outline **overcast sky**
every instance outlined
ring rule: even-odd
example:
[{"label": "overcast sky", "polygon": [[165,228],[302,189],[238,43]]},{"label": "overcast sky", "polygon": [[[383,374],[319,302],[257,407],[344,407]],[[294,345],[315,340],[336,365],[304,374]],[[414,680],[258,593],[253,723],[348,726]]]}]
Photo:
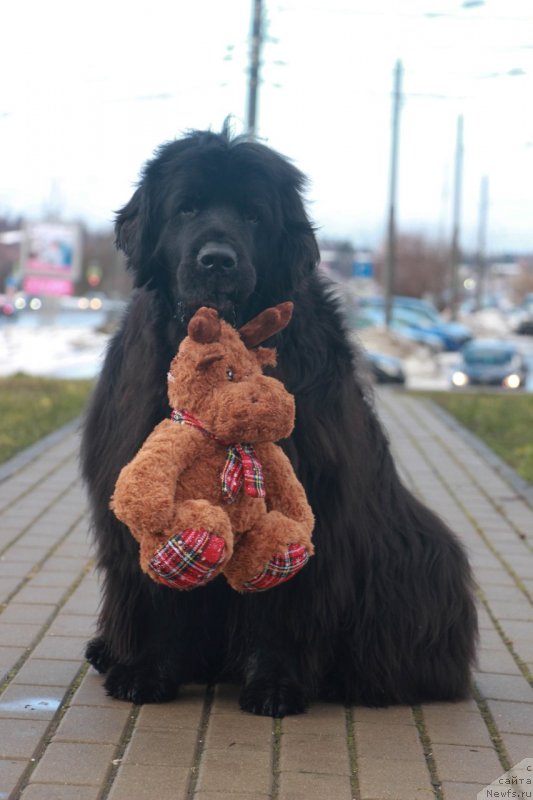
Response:
[{"label": "overcast sky", "polygon": [[[265,142],[289,156],[309,177],[309,212],[323,234],[346,237],[361,247],[381,240],[386,226],[393,73],[395,61],[402,58],[404,69],[398,193],[398,227],[418,230],[435,237],[450,236],[456,120],[464,113],[464,169],[462,241],[466,249],[475,245],[481,177],[488,174],[490,185],[488,249],[533,249],[533,0],[315,0],[264,0],[269,39],[264,47],[258,133]],[[252,0],[150,0],[92,0],[91,4],[72,0],[17,0],[4,8],[0,56],[0,214],[22,213],[36,218],[51,206],[60,208],[66,218],[81,217],[94,225],[110,224],[114,211],[129,199],[141,166],[158,144],[192,128],[220,128],[225,115],[233,113],[236,132],[244,128],[250,21]]]}]

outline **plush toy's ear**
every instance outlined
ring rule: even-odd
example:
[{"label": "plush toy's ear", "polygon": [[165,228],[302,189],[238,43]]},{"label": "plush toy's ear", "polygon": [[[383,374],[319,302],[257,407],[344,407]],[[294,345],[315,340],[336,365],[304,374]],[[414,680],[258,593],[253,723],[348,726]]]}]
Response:
[{"label": "plush toy's ear", "polygon": [[248,348],[253,348],[272,336],[285,328],[288,324],[292,316],[293,308],[293,303],[289,301],[270,308],[266,309],[239,329],[239,335]]},{"label": "plush toy's ear", "polygon": [[188,325],[188,333],[191,339],[196,342],[205,344],[214,342],[219,339],[221,331],[221,325],[218,313],[214,308],[202,307],[195,314],[191,319]]},{"label": "plush toy's ear", "polygon": [[220,353],[213,353],[203,358],[195,365],[195,369],[199,372],[204,372],[208,370],[213,364],[223,360],[224,356]]},{"label": "plush toy's ear", "polygon": [[267,348],[259,347],[253,351],[255,354],[259,365],[263,368],[267,366],[275,367],[277,362],[277,354],[275,348]]}]

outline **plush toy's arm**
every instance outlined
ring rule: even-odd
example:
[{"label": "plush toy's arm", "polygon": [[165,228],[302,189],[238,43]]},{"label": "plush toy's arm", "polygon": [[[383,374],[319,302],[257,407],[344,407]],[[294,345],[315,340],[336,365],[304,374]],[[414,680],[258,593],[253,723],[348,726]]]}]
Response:
[{"label": "plush toy's arm", "polygon": [[155,533],[161,531],[170,524],[175,513],[174,498],[176,483],[180,474],[193,462],[202,446],[202,436],[194,429],[177,424],[167,419],[159,424],[148,437],[134,458],[121,470],[110,505],[116,516],[131,529],[133,534],[139,539],[146,533]]},{"label": "plush toy's arm", "polygon": [[279,446],[268,442],[257,447],[257,454],[262,464],[266,491],[266,503],[268,511],[276,511],[302,525],[306,535],[310,536],[314,527],[314,517],[310,507],[303,487],[297,478],[291,463]]}]

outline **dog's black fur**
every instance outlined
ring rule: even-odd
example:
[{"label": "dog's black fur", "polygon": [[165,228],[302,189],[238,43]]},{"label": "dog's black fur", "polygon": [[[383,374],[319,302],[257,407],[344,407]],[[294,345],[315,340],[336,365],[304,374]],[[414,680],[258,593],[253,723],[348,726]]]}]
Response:
[{"label": "dog's black fur", "polygon": [[[138,189],[116,219],[117,242],[127,255],[137,288],[120,330],[113,339],[86,418],[82,450],[83,473],[89,489],[100,570],[104,581],[98,636],[87,646],[87,659],[105,675],[108,694],[138,703],[171,699],[183,682],[231,680],[242,682],[241,707],[258,714],[278,716],[301,712],[313,697],[372,705],[454,699],[467,696],[476,636],[476,619],[470,570],[461,545],[445,525],[401,484],[387,442],[360,378],[337,306],[315,271],[319,251],[301,200],[304,178],[289,162],[265,146],[223,134],[196,132],[162,147],[145,169]],[[240,325],[265,308],[291,298],[296,306],[292,323],[276,340],[279,357],[277,374],[296,397],[297,419],[294,435],[284,444],[316,514],[316,556],[296,578],[271,592],[242,596],[230,590],[223,577],[193,592],[179,592],[156,584],[139,571],[137,543],[107,507],[120,468],[131,459],[154,426],[167,415],[166,374],[191,314],[202,304],[217,307],[226,318]]]}]

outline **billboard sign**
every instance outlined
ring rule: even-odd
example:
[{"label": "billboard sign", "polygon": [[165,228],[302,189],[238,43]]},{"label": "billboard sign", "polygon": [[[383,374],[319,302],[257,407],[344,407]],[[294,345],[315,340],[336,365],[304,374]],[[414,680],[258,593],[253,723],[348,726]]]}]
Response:
[{"label": "billboard sign", "polygon": [[79,226],[72,224],[44,222],[46,223],[34,223],[27,225],[23,242],[22,260],[23,288],[29,294],[44,296],[72,295],[75,281],[79,278],[81,262],[81,242]]}]

